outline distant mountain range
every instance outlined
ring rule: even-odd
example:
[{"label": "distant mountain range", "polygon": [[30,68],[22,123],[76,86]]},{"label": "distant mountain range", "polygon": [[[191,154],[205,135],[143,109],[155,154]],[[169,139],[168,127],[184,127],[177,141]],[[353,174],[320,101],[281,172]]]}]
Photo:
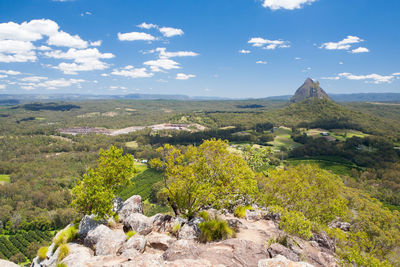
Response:
[{"label": "distant mountain range", "polygon": [[[0,94],[0,105],[4,104],[13,105],[21,103],[32,102],[64,101],[100,100],[119,99],[155,100],[199,100],[197,101],[206,100],[249,100],[247,99],[237,99],[218,97],[207,97],[197,96],[193,97],[185,95],[174,95],[152,94],[139,94],[117,95],[102,95],[68,94]],[[336,102],[387,102],[400,101],[400,93],[358,93],[356,94],[329,94],[329,97]],[[289,101],[293,95],[283,95],[281,96],[273,96],[259,99],[267,100],[284,101]]]}]

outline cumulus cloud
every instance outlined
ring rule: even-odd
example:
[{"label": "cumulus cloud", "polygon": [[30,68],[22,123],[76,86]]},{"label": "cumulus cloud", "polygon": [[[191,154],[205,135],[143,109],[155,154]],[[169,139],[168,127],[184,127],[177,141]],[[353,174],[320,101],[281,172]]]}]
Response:
[{"label": "cumulus cloud", "polygon": [[340,73],[336,76],[332,77],[324,77],[321,79],[337,80],[341,79],[356,80],[363,80],[368,83],[380,84],[385,83],[392,83],[394,79],[394,74],[390,75],[381,75],[377,74],[361,75],[356,75],[349,73]]},{"label": "cumulus cloud", "polygon": [[103,41],[100,40],[96,41],[90,42],[90,46],[101,46],[102,42]]},{"label": "cumulus cloud", "polygon": [[[8,63],[13,62],[21,62],[36,61],[37,59],[36,50],[43,51],[48,51],[52,48],[43,45],[36,48],[33,42],[41,40],[45,37],[48,37],[47,42],[48,45],[63,47],[76,48],[84,49],[88,47],[88,42],[84,40],[78,35],[72,35],[66,32],[59,30],[59,25],[54,21],[47,19],[40,19],[38,20],[32,20],[28,22],[23,22],[20,24],[12,22],[0,23],[0,62],[4,62]],[[94,42],[91,45],[99,45],[102,43]]]},{"label": "cumulus cloud", "polygon": [[243,49],[238,51],[240,54],[249,54],[252,52],[250,50],[246,50]]},{"label": "cumulus cloud", "polygon": [[290,47],[290,45],[288,41],[278,40],[270,40],[259,37],[253,37],[247,42],[250,44],[255,47],[262,47],[263,49],[272,50],[276,49],[277,48],[286,48]]},{"label": "cumulus cloud", "polygon": [[181,68],[178,62],[175,61],[170,59],[164,58],[159,58],[161,59],[147,61],[142,64],[149,66],[152,71],[155,72],[161,72],[164,70],[176,69],[180,69]]},{"label": "cumulus cloud", "polygon": [[40,82],[34,82],[20,83],[20,87],[25,90],[31,90],[39,88],[44,88],[49,90],[53,90],[64,87],[78,86],[79,87],[81,83],[85,82],[85,80],[81,79],[68,79],[63,78],[59,79],[47,80]]},{"label": "cumulus cloud", "polygon": [[0,84],[0,89],[2,90],[6,88],[6,85],[2,84]]},{"label": "cumulus cloud", "polygon": [[110,59],[115,56],[111,53],[102,53],[96,48],[91,48],[79,50],[74,48],[70,48],[67,52],[56,50],[44,53],[44,55],[51,58],[60,59],[64,59],[73,60],[73,63],[69,63],[63,62],[54,68],[61,70],[66,74],[77,74],[77,72],[82,71],[102,70],[108,68],[109,65],[99,59]]},{"label": "cumulus cloud", "polygon": [[162,27],[158,29],[160,30],[159,31],[166,37],[180,36],[184,34],[183,30],[177,28],[167,27]]},{"label": "cumulus cloud", "polygon": [[178,80],[188,80],[188,79],[196,77],[196,75],[190,74],[179,73],[177,74],[175,79]]},{"label": "cumulus cloud", "polygon": [[20,81],[25,82],[37,82],[35,83],[42,81],[42,80],[46,80],[48,79],[47,77],[37,76],[27,76],[29,77],[21,78]]},{"label": "cumulus cloud", "polygon": [[21,72],[12,70],[0,70],[0,74],[1,73],[9,75],[18,75],[22,74]]},{"label": "cumulus cloud", "polygon": [[8,75],[6,75],[0,74],[0,79],[3,79],[8,77]]},{"label": "cumulus cloud", "polygon": [[145,78],[152,77],[154,74],[150,72],[145,68],[136,68],[130,65],[126,66],[126,67],[118,69],[114,69],[111,74],[119,76],[121,76],[133,78]]},{"label": "cumulus cloud", "polygon": [[331,42],[323,43],[320,47],[320,48],[330,50],[349,50],[353,44],[356,44],[364,41],[364,40],[356,36],[350,36],[350,35],[338,42]]},{"label": "cumulus cloud", "polygon": [[149,23],[149,24],[145,22],[142,23],[138,25],[137,26],[137,27],[145,29],[158,28],[158,25],[153,24]]},{"label": "cumulus cloud", "polygon": [[190,51],[186,51],[168,52],[167,53],[166,48],[157,48],[151,52],[158,52],[159,54],[159,58],[163,58],[180,57],[186,57],[191,56],[189,57],[198,56],[198,54],[194,52]]},{"label": "cumulus cloud", "polygon": [[351,53],[368,53],[369,51],[369,49],[364,47],[359,47],[357,48],[352,50]]},{"label": "cumulus cloud", "polygon": [[268,62],[264,61],[259,60],[261,61],[256,61],[256,64],[268,64],[266,63]]},{"label": "cumulus cloud", "polygon": [[262,4],[263,7],[273,9],[271,10],[284,9],[291,10],[298,9],[302,8],[304,5],[309,4],[310,4],[316,1],[317,0],[262,0],[263,3]]},{"label": "cumulus cloud", "polygon": [[142,32],[132,32],[128,33],[118,33],[118,39],[121,41],[132,41],[141,40],[148,41],[152,41],[156,40],[156,38],[150,34]]}]

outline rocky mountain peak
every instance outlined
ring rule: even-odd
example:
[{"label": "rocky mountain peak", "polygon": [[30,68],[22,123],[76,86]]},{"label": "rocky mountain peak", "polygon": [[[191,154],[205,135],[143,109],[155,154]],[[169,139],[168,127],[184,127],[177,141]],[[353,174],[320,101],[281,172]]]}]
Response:
[{"label": "rocky mountain peak", "polygon": [[307,78],[301,87],[297,89],[297,90],[290,100],[291,103],[294,103],[302,101],[309,98],[330,99],[328,95],[326,93],[320,86],[319,82],[317,81],[314,82],[311,78]]}]

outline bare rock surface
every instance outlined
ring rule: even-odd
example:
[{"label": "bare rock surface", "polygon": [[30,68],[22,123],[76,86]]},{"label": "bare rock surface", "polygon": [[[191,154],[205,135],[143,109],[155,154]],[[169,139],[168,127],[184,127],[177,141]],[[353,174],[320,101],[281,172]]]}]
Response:
[{"label": "bare rock surface", "polygon": [[132,213],[127,217],[123,220],[124,226],[125,227],[134,231],[142,235],[146,235],[150,233],[153,229],[153,225],[150,219],[144,215],[140,213]]},{"label": "bare rock surface", "polygon": [[142,198],[138,195],[134,195],[127,199],[123,204],[118,213],[121,220],[123,221],[133,213],[138,213],[143,214]]},{"label": "bare rock surface", "polygon": [[119,251],[126,240],[126,236],[124,232],[121,230],[116,230],[114,231],[113,231],[109,234],[102,236],[99,240],[96,245],[96,255],[115,255]]},{"label": "bare rock surface", "polygon": [[143,253],[144,252],[146,247],[147,241],[146,237],[143,236],[139,234],[136,234],[130,238],[129,239],[123,246],[121,252],[123,253],[126,251],[134,249],[135,250],[141,253]]},{"label": "bare rock surface", "polygon": [[290,249],[280,244],[276,243],[273,244],[272,243],[268,249],[268,252],[271,258],[273,258],[279,255],[283,255],[284,256],[288,259],[294,261],[299,261],[299,255]]},{"label": "bare rock surface", "polygon": [[181,227],[181,228],[178,233],[178,239],[195,240],[197,240],[199,237],[201,233],[200,228],[195,224],[190,225],[187,223]]},{"label": "bare rock surface", "polygon": [[163,234],[158,233],[156,232],[152,232],[152,233],[147,236],[146,235],[148,245],[153,248],[156,249],[164,251],[166,251],[170,246],[176,239],[175,239],[170,236]]},{"label": "bare rock surface", "polygon": [[88,232],[84,240],[84,245],[91,248],[94,248],[97,243],[98,243],[100,239],[105,238],[110,235],[112,235],[112,231],[113,232],[111,229],[104,225],[98,225],[97,227],[92,230]]},{"label": "bare rock surface", "polygon": [[85,215],[82,219],[79,225],[79,228],[78,232],[79,236],[83,238],[87,235],[88,232],[94,229],[101,224],[101,223],[97,221],[94,219],[94,215]]},{"label": "bare rock surface", "polygon": [[6,260],[0,259],[0,266],[5,267],[18,267],[20,266],[12,262]]},{"label": "bare rock surface", "polygon": [[294,262],[281,255],[278,255],[277,257],[269,259],[263,259],[259,261],[257,266],[260,267],[314,267],[314,266],[306,262]]},{"label": "bare rock surface", "polygon": [[62,263],[66,264],[66,266],[71,267],[76,267],[85,266],[86,261],[90,260],[93,256],[93,251],[89,248],[79,244],[73,243],[69,243],[68,245],[70,249],[70,251],[69,255],[62,260]]}]

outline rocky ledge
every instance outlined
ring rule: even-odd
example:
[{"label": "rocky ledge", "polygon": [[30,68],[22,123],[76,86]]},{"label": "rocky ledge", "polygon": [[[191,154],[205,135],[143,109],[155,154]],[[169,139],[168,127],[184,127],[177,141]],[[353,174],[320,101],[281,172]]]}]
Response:
[{"label": "rocky ledge", "polygon": [[[236,237],[218,242],[203,243],[197,242],[201,233],[198,224],[202,222],[203,218],[195,218],[189,221],[183,218],[160,214],[149,217],[143,215],[141,196],[133,196],[124,202],[116,206],[120,218],[120,222],[96,222],[92,216],[85,216],[81,221],[79,227],[79,237],[72,242],[68,243],[69,254],[60,260],[60,246],[54,251],[55,243],[50,246],[45,259],[34,258],[32,267],[52,267],[60,263],[70,267],[95,266],[149,266],[193,267],[202,266],[256,266],[260,267],[273,266],[308,266],[338,266],[334,252],[334,243],[326,236],[314,236],[310,242],[294,236],[288,235],[279,229],[278,222],[264,210],[256,207],[252,210],[246,211],[246,217],[242,219],[234,217],[231,213],[222,214],[215,210],[209,209],[209,213],[227,221],[236,232]],[[128,239],[127,231],[134,231],[137,233]],[[275,240],[284,240],[279,243]]]}]

